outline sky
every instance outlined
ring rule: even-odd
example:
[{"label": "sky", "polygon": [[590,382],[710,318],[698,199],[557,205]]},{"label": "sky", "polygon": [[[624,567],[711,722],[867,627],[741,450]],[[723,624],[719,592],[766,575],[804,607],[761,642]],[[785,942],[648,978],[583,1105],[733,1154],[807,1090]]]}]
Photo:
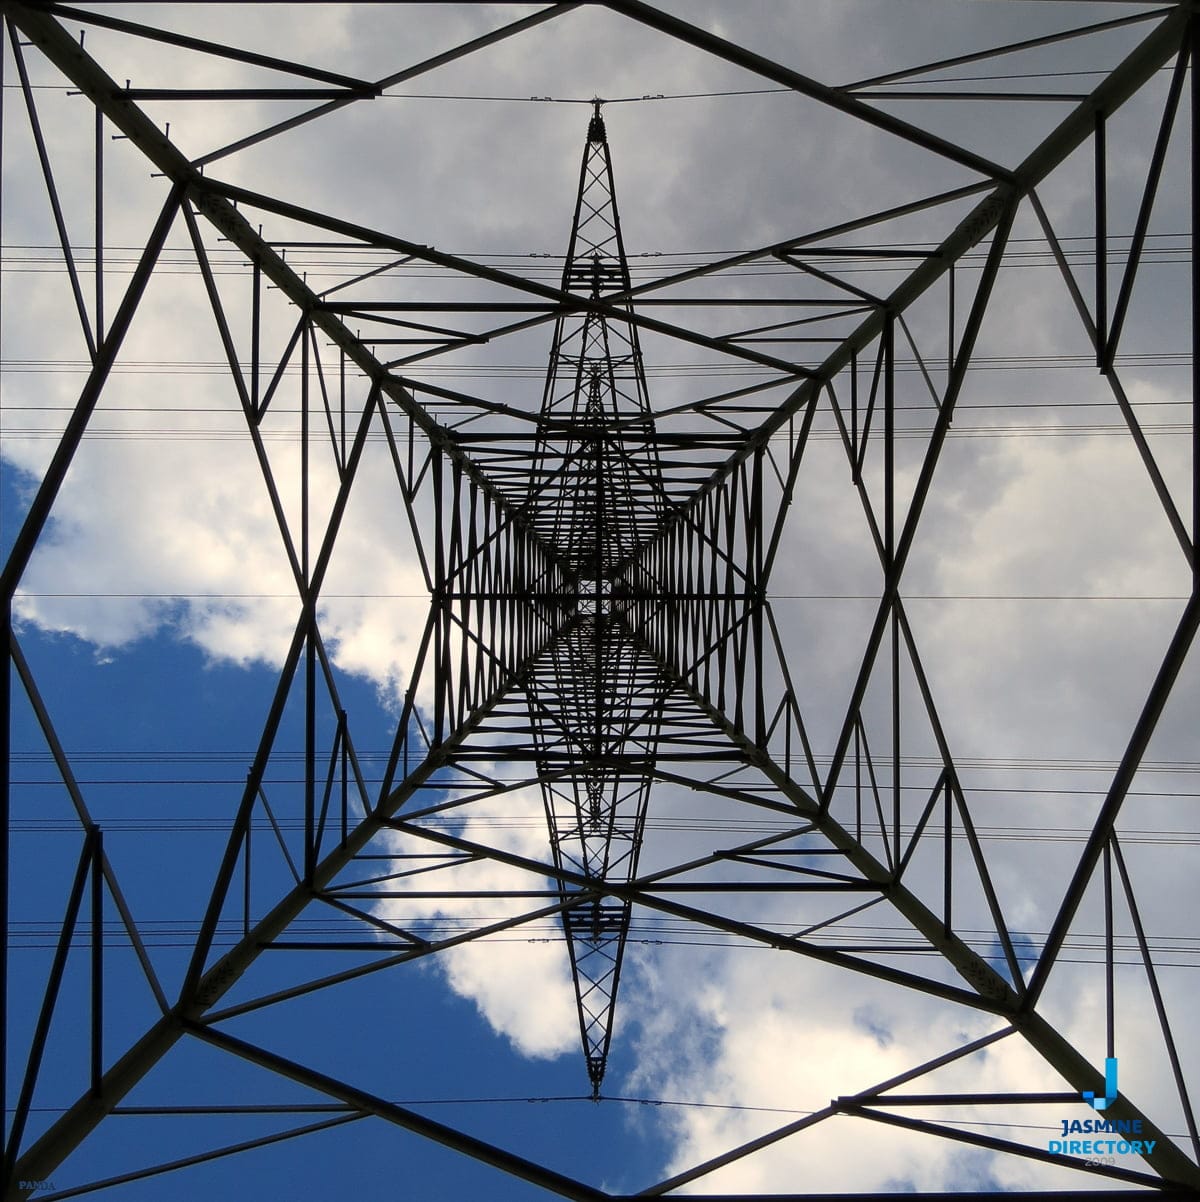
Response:
[{"label": "sky", "polygon": [[[362,414],[371,420],[322,586],[314,745],[320,785],[342,752],[335,711],[344,709],[364,793],[375,798],[399,727],[416,764],[438,703],[421,649],[431,599],[424,567],[440,521],[425,436],[394,408],[385,426],[363,377],[323,332],[292,353],[252,440],[186,221],[178,216],[14,601],[15,632],[166,996],[176,998],[253,761],[263,758],[252,836],[251,921],[289,891],[304,851],[304,669],[280,682],[301,610],[287,539],[300,556],[305,500],[315,563]],[[832,920],[827,943],[940,986],[962,982],[885,901],[835,922],[861,895],[703,892],[740,875],[776,882],[778,869],[717,864],[684,875],[694,893],[661,895],[719,916],[706,927],[665,909],[636,906],[602,1101],[589,1099],[565,944],[553,916],[264,1008],[254,998],[379,958],[380,950],[267,951],[217,1005],[248,1007],[216,1028],[601,1190],[628,1195],[670,1178],[698,1193],[1087,1188],[1094,1176],[853,1117],[834,1118],[686,1182],[689,1169],[1003,1026],[986,1012],[737,936],[738,920],[784,934]],[[238,209],[311,287],[359,303],[344,325],[382,360],[408,353],[371,304],[517,302],[561,273],[592,100],[601,97],[634,284],[979,183],[978,172],[598,5],[585,5],[248,148],[221,151],[312,104],[285,100],[137,101],[173,144],[217,181],[510,274],[491,281],[370,247],[245,198]],[[1033,204],[1022,202],[901,583],[913,644],[898,646],[903,824],[915,828],[942,764],[920,689],[919,661],[977,831],[1003,924],[1028,971],[1049,930],[1192,588],[1192,573],[1122,418]],[[707,0],[654,6],[832,87],[1086,24],[1144,17],[1085,37],[938,71],[936,88],[1064,93],[1053,101],[878,97],[869,105],[1008,168],[1016,167],[1161,18],[1148,4],[948,0]],[[383,831],[339,878],[366,917],[310,905],[284,939],[390,941],[380,921],[446,939],[544,906],[549,845],[540,790],[520,765],[521,717],[468,766],[442,770],[416,793],[424,834]],[[879,424],[856,489],[834,416],[853,388],[844,369],[820,398],[787,512],[769,470],[763,497],[782,534],[768,593],[779,641],[748,679],[775,705],[789,680],[821,781],[838,744],[884,583],[863,501],[883,512]],[[0,436],[0,541],[8,554],[84,383],[89,362],[9,38],[4,46]],[[374,1117],[101,1191],[130,1199],[319,1195],[542,1198],[546,1191]],[[1193,979],[1197,657],[1192,651],[1158,722],[1116,827],[1186,1080],[1200,1055],[1188,1008]],[[246,1107],[327,1105],[328,1097],[198,1038],[177,1043],[128,1095],[124,1106],[243,1107],[242,1113],[113,1114],[41,1184],[44,1196],[341,1114],[247,1112]],[[379,79],[539,11],[536,5],[104,5],[81,7],[366,79]],[[709,336],[748,330],[802,311],[750,301],[821,299],[820,341],[743,344],[812,367],[862,320],[832,311],[852,288],[887,295],[922,262],[862,252],[934,249],[977,203],[977,193],[821,240],[838,286],[761,256],[704,283],[663,290],[649,317]],[[1171,499],[1191,526],[1189,130],[1182,114],[1171,138],[1115,365]],[[8,1093],[13,1107],[83,844],[79,820],[21,684],[14,678]],[[750,767],[693,761],[653,784],[641,870],[653,873],[789,827],[770,782]],[[662,430],[743,436],[789,395],[791,376],[660,328],[641,331],[650,398]],[[435,420],[492,436],[523,428],[517,419],[484,415],[469,397],[536,413],[552,334],[546,321],[399,368]],[[94,109],[34,47],[21,47],[92,330],[96,327]],[[1185,1147],[1186,1121],[1121,888],[1114,906],[1116,1027],[1122,1091]],[[906,310],[896,344],[897,510],[906,515],[949,373],[949,283],[945,275]],[[132,142],[103,126],[103,325],[110,325],[170,188]],[[1109,307],[1115,303],[1172,74],[1163,69],[1105,123]],[[1096,1065],[1105,1059],[1104,899],[1092,881],[1038,1009]],[[90,901],[84,900],[26,1129],[35,1139],[88,1088]],[[281,74],[88,24],[83,48],[116,80],[137,89],[279,87]],[[1085,301],[1096,294],[1093,139],[1038,184],[1037,195]],[[156,1021],[158,1011],[111,892],[104,893],[106,1069]],[[911,1086],[953,1093],[1072,1092],[1027,1043],[1011,1035]],[[200,215],[196,225],[248,390],[254,279],[244,255]],[[1044,1150],[1065,1119],[1092,1115],[1083,1101],[1016,1108],[944,1107],[915,1113]],[[951,843],[957,924],[973,947],[999,967],[999,935],[962,831]],[[891,792],[890,634],[864,688],[860,722],[885,797]],[[259,398],[298,326],[295,307],[263,281]],[[938,818],[913,846],[909,888],[940,912],[943,854]],[[956,348],[992,244],[989,233],[954,268]],[[215,955],[242,936],[241,867],[216,926]],[[428,324],[480,332],[494,317],[431,308]],[[762,392],[680,417],[667,411],[753,383]],[[848,774],[830,803],[843,827],[858,820]],[[829,845],[805,836],[783,844],[809,869]],[[783,427],[767,467],[784,475],[795,447]],[[496,854],[466,862],[436,840],[447,835]],[[868,395],[878,339],[861,352],[857,388]],[[327,849],[339,823],[341,777],[333,772]],[[885,846],[868,811],[862,845],[882,858]],[[768,745],[778,761],[796,725],[784,720]],[[260,742],[276,695],[279,731]],[[300,437],[306,364],[309,436]],[[348,820],[363,811],[350,776]]]}]

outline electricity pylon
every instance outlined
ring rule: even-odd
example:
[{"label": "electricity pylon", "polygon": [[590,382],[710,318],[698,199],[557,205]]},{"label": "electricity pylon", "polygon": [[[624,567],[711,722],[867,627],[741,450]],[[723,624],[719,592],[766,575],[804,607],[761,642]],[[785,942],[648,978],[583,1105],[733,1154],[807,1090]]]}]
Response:
[{"label": "electricity pylon", "polygon": [[[344,997],[393,979],[491,940],[561,931],[593,1101],[620,1042],[617,984],[639,918],[782,953],[842,981],[848,1012],[859,980],[971,1017],[981,1032],[729,1149],[715,1150],[639,1194],[665,1195],[839,1119],[968,1147],[996,1158],[1181,1197],[1200,1196],[1200,1146],[1180,1047],[1119,819],[1190,657],[1200,616],[1195,570],[1200,470],[1192,447],[1186,500],[1168,480],[1126,389],[1124,335],[1186,86],[1199,113],[1198,20],[1186,2],[1027,38],[850,85],[825,83],[637,0],[612,0],[609,13],[767,80],[863,137],[906,148],[942,180],[883,208],[852,200],[836,221],[634,281],[622,237],[602,104],[592,107],[565,267],[556,284],[220,178],[218,164],[506,39],[567,25],[573,5],[553,5],[382,79],[364,79],[87,9],[7,2],[5,60],[16,68],[27,167],[5,179],[21,213],[37,181],[61,256],[65,306],[87,375],[36,488],[29,489],[2,577],[8,626],[3,706],[9,752],[34,745],[52,764],[80,835],[77,857],[38,874],[65,915],[32,997],[5,1020],[15,1049],[6,1141],[7,1197],[69,1195],[211,1163],[370,1118],[560,1197],[602,1202],[610,1159],[566,1174],[547,1143],[513,1148],[399,1098],[380,1034],[412,1035],[403,1022],[354,1024]],[[1054,266],[1192,585],[1080,848],[1071,852],[1038,948],[1015,932],[979,824],[990,798],[957,755],[905,596],[907,568],[1020,218]],[[243,422],[298,608],[274,691],[180,970],[153,948],[102,805],[81,785],[14,606],[141,315],[172,235],[181,237],[226,374],[223,397]],[[379,780],[370,780],[321,606],[374,451],[388,469],[388,527],[403,522],[429,601]],[[889,111],[887,84],[1117,32],[1132,41],[1085,96],[1067,92],[1032,148],[1012,165]],[[878,585],[853,665],[836,696],[820,672],[823,650],[776,612],[817,434],[836,446]],[[309,1115],[305,1123],[154,1158],[85,1171],[120,1123],[227,1114]],[[110,134],[152,167],[158,213],[114,309],[103,234]],[[95,118],[91,189],[71,189],[94,200],[93,293],[79,265],[57,149],[39,121],[44,86],[63,88]],[[186,154],[146,112],[152,104],[271,100],[318,105],[204,153]],[[541,398],[451,388],[421,370],[533,332],[550,336]],[[70,23],[134,46],[250,72],[244,88],[122,86]],[[1119,1163],[983,1129],[995,1114],[1056,1116],[1104,1101],[1104,1117],[1141,1140]],[[1105,269],[1083,282],[1038,191],[1079,151],[1091,156],[1094,261],[1120,269],[1112,306]],[[1149,95],[1154,134],[1127,241],[1110,244],[1106,206],[1116,113]],[[1106,928],[1084,989],[1106,1021],[1086,1046],[1049,1005],[1080,914],[1094,902]],[[650,395],[641,346],[654,338],[738,377],[718,391],[665,402]],[[1036,1055],[1040,1087],[967,1091],[942,1076],[1020,1042]],[[545,813],[546,854],[515,847],[488,826],[531,794]],[[1150,1026],[1118,1022],[1118,928],[1125,929]],[[207,1054],[244,1072],[219,1102],[198,1100],[187,1054]],[[1126,1095],[1114,1069],[1133,1042],[1164,1069],[1149,1100]],[[703,848],[672,832],[694,797],[719,833]],[[338,283],[320,292],[296,263],[315,248],[339,261]],[[297,1086],[305,1101],[246,1102],[239,1091],[264,1078]],[[35,811],[8,757],[4,785],[10,819]],[[410,263],[438,269],[459,291],[421,290],[402,274]],[[301,445],[296,498],[284,490],[283,434]],[[154,1011],[132,1039],[123,1015],[136,994]],[[883,285],[862,282],[847,261],[888,264]],[[870,907],[890,918],[876,942],[855,923]],[[234,255],[245,290],[229,289],[221,256]],[[26,893],[10,891],[5,913],[19,923]],[[285,746],[293,734],[302,746],[298,783]],[[258,70],[283,73],[287,87],[262,87]],[[11,932],[3,960],[13,1001]],[[455,911],[482,899],[497,913]],[[304,926],[318,910],[332,930]]]}]

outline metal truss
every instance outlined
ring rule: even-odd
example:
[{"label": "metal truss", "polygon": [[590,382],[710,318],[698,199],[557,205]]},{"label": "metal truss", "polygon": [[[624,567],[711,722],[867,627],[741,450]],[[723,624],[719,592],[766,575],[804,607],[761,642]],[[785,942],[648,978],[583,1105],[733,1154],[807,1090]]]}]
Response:
[{"label": "metal truss", "polygon": [[[990,1020],[990,1032],[646,1187],[638,1196],[664,1196],[835,1119],[885,1125],[1021,1161],[1073,1167],[1096,1189],[1200,1197],[1200,1145],[1187,1080],[1117,823],[1195,640],[1200,611],[1195,572],[1200,480],[1193,405],[1188,503],[1173,494],[1123,382],[1123,337],[1171,138],[1200,115],[1200,20],[1181,2],[844,86],[825,84],[640,0],[597,6],[944,165],[950,184],[884,210],[860,204],[842,222],[650,277],[630,273],[601,101],[590,114],[569,244],[559,283],[458,255],[221,178],[225,161],[508,39],[575,20],[575,4],[553,4],[383,79],[360,79],[115,16],[103,7],[5,2],[5,67],[16,65],[3,120],[29,126],[76,322],[89,354],[85,381],[16,534],[2,575],[6,622],[3,723],[30,713],[78,817],[80,846],[49,971],[33,987],[14,979],[6,942],[4,990],[37,989],[37,1021],[6,1053],[18,1087],[6,1103],[6,1198],[24,1198],[136,1109],[127,1099],[184,1044],[251,1064],[326,1100],[321,1118],[236,1143],[160,1161],[39,1196],[75,1197],[371,1118],[555,1195],[587,1202],[614,1197],[598,1186],[323,1070],[302,1048],[283,1054],[254,1022],[505,933],[558,925],[573,981],[587,1078],[597,1100],[620,1033],[618,987],[634,922],[649,915],[841,971],[848,988],[862,976]],[[178,991],[170,987],[112,862],[13,616],[14,600],[151,287],[170,236],[184,237],[228,365],[224,386],[244,422],[295,588],[298,615]],[[905,575],[1018,219],[1037,222],[1194,584],[1035,958],[1017,943],[978,830],[981,812],[949,739],[905,594]],[[1042,1003],[1081,906],[1098,895],[1107,921],[1101,981],[1108,1061],[1123,1051],[1114,1005],[1114,913],[1131,925],[1155,1031],[1187,1129],[1182,1136],[1121,1092],[1103,1114],[1138,1126],[1150,1152],[1118,1166],[1051,1154],[1033,1140],[984,1133],[970,1116],[1106,1096],[1106,1065],[1080,1050]],[[320,616],[323,591],[370,443],[385,446],[396,519],[407,527],[430,603],[381,783],[369,781]],[[831,420],[880,587],[829,747],[811,734],[817,720],[773,588],[819,421]],[[888,85],[1129,26],[1141,40],[1093,87],[1070,103],[1014,168],[887,111]],[[95,121],[94,294],[89,295],[33,80],[54,77],[78,92]],[[141,89],[107,75],[76,26],[283,75],[284,87]],[[162,183],[161,211],[118,298],[104,269],[104,156],[109,136],[127,139]],[[1107,243],[1107,126],[1165,71],[1170,76],[1130,241]],[[143,106],[278,98],[314,106],[200,157],[188,158]],[[438,385],[420,367],[529,336],[550,350],[541,401],[527,404]],[[1095,258],[1119,269],[1082,284],[1037,190],[1077,151],[1095,160]],[[704,852],[646,836],[657,798],[692,795],[780,825]],[[1061,1084],[1025,1092],[963,1093],[938,1087],[939,1070],[1022,1040]],[[483,864],[520,873],[524,889],[493,891],[504,913],[438,934],[405,923],[396,902],[471,896],[467,869]],[[658,403],[645,371],[652,341],[754,374],[751,382],[671,403]],[[38,1117],[51,1031],[63,1012],[83,1030],[86,1087],[60,1115]],[[541,800],[549,836],[544,858],[482,839],[466,822],[528,789]],[[114,1049],[110,1029],[114,938],[153,997],[159,1016],[132,1043]],[[288,504],[272,444],[288,389],[299,395],[300,507]],[[286,252],[315,245],[357,264],[365,251],[385,257],[321,292]],[[270,777],[286,722],[300,714],[303,784],[281,800]],[[880,295],[840,268],[850,240],[903,274]],[[851,920],[873,906],[902,926],[906,955],[855,940]],[[410,262],[439,268],[454,288],[417,295],[388,273]],[[924,390],[915,425],[900,426],[901,357],[910,354]],[[923,305],[949,334],[938,364],[912,332]],[[247,270],[249,297],[221,286],[217,242]],[[267,305],[286,312],[291,336],[278,354],[263,333]],[[337,939],[306,938],[297,922],[317,910],[339,921]],[[309,484],[319,456],[334,485],[321,504]],[[770,267],[757,293],[736,273],[748,264]],[[22,798],[5,757],[6,820]],[[897,235],[912,217],[939,237]],[[911,746],[933,749],[919,771],[906,761]],[[154,1115],[195,1113],[182,1098]]]}]

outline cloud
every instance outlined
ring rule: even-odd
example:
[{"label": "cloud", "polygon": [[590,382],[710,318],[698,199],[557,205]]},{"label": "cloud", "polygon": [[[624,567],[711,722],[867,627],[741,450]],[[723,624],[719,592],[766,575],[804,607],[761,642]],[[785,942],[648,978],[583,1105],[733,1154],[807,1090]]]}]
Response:
[{"label": "cloud", "polygon": [[[172,629],[216,659],[271,666],[280,665],[301,613],[300,597],[263,476],[246,448],[225,436],[245,422],[238,411],[228,410],[202,426],[161,441],[150,455],[135,428],[146,420],[135,413],[97,416],[96,425],[111,433],[85,441],[55,506],[52,521],[25,576],[16,610],[19,620],[116,649],[163,627]],[[330,569],[321,610],[322,627],[340,668],[372,680],[395,697],[407,685],[429,604],[423,578],[398,527],[404,521],[398,488],[375,444],[376,460],[364,469],[350,509],[358,520],[347,524]],[[294,441],[271,447],[272,469],[284,485],[299,477],[299,450]],[[42,448],[17,436],[7,444],[10,458],[34,471]],[[331,463],[316,461],[309,467],[315,497],[327,496],[336,485]],[[186,424],[188,399],[176,392],[174,399]],[[314,544],[322,528],[320,508],[314,503]],[[140,386],[139,395],[161,401],[169,398]],[[159,404],[155,422],[168,420]]]},{"label": "cloud", "polygon": [[[541,1059],[557,1057],[578,1047],[579,1028],[567,954],[556,918],[455,947],[436,956],[436,965],[452,991],[472,1002],[491,1028],[523,1055]],[[445,920],[455,931],[484,927],[541,907],[550,900],[503,896],[548,885],[545,879],[497,861],[475,860],[404,878],[394,884],[402,889],[483,892],[490,896],[387,900],[376,903],[375,914],[408,927],[433,920]],[[548,863],[550,850],[540,789],[526,788],[507,792],[472,809],[487,807],[485,815],[472,813],[455,830],[460,838],[498,848],[505,852]],[[395,855],[433,850],[431,845],[409,835],[394,833],[388,844]]]},{"label": "cloud", "polygon": [[[771,952],[744,950],[708,954],[703,960],[704,987],[681,1000],[675,981],[693,978],[693,965],[640,962],[642,982],[657,1002],[647,1007],[635,1083],[661,1098],[688,1098],[693,1105],[670,1110],[675,1149],[668,1176],[757,1140],[828,1106],[832,1100],[869,1088],[997,1028],[996,1021],[911,994],[898,994],[872,979]],[[909,1133],[862,1119],[835,1117],[765,1146],[689,1183],[688,1193],[771,1193],[801,1181],[811,1193],[895,1188],[922,1191],[986,1188],[993,1168],[985,1155],[944,1140],[912,1138]],[[1039,1074],[1037,1056],[1010,1040],[928,1080],[911,1081],[901,1091],[1019,1089]],[[950,1117],[944,1109],[900,1110],[919,1118]]]}]

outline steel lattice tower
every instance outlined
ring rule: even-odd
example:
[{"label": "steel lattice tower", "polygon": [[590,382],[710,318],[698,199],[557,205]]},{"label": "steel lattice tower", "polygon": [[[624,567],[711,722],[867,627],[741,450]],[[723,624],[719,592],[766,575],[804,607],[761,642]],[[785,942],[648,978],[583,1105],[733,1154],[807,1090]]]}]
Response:
[{"label": "steel lattice tower", "polygon": [[[648,658],[620,619],[629,601],[621,574],[661,521],[665,506],[643,364],[629,302],[620,318],[590,309],[556,324],[526,507],[531,522],[569,565],[578,591],[576,619],[533,668],[530,718],[545,752],[538,764],[557,869],[582,875],[588,886],[563,914],[589,1077],[597,1095],[604,1075],[612,1033],[618,983],[632,909],[630,901],[611,901],[593,891],[598,883],[616,880],[628,885],[636,876],[665,692]],[[587,133],[576,212],[561,287],[599,303],[606,293],[627,294],[632,284],[623,246],[605,126],[598,102]]]},{"label": "steel lattice tower", "polygon": [[[349,999],[473,947],[512,937],[554,941],[569,973],[593,1115],[602,1112],[631,1009],[630,948],[676,933],[767,949],[839,986],[849,1016],[858,979],[966,1018],[946,1047],[674,1170],[635,1196],[669,1196],[840,1120],[1064,1174],[1100,1190],[1200,1197],[1200,1142],[1189,1092],[1195,1061],[1150,919],[1162,908],[1122,820],[1171,705],[1187,705],[1196,658],[1200,272],[1189,241],[1187,455],[1167,463],[1148,437],[1126,345],[1166,176],[1200,115],[1200,18],[1193,3],[1168,3],[834,86],[639,0],[549,5],[376,80],[112,14],[105,7],[5,2],[5,139],[22,130],[26,170],[5,173],[5,222],[44,206],[73,335],[86,350],[83,382],[12,528],[5,569],[5,860],[13,882],[29,871],[16,842],[39,809],[21,767],[35,750],[50,765],[77,844],[56,871],[6,891],[7,1197],[67,1196],[136,1183],[367,1120],[552,1196],[603,1202],[609,1163],[565,1168],[546,1130],[512,1146],[461,1115],[446,1123],[385,1078],[383,1032],[406,1027]],[[1037,239],[1189,585],[1079,845],[1062,854],[1048,924],[1035,947],[1011,918],[1022,903],[984,830],[1004,802],[957,750],[908,587],[949,440],[976,370],[1002,276]],[[157,905],[111,846],[116,822],[79,777],[31,638],[24,591],[39,549],[53,543],[64,494],[164,278],[183,261],[194,279],[240,446],[249,450],[294,608],[245,782],[231,802],[181,966],[158,954],[148,933]],[[928,167],[906,199],[878,206],[855,194],[835,222],[800,217],[785,239],[667,268],[632,266],[622,233],[605,100],[592,100],[566,252],[558,279],[441,249],[221,173],[291,133],[494,47],[567,27],[589,9],[733,68],[835,120],[846,144],[901,146]],[[337,656],[340,550],[383,495],[386,531],[400,527],[427,606],[375,780]],[[1128,39],[1083,92],[1021,97],[1012,82],[979,97],[1058,105],[1013,165],[887,109],[889,86],[1116,34]],[[785,612],[803,559],[797,524],[829,525],[806,493],[822,441],[832,449],[858,524],[870,612],[837,696],[821,669],[828,646]],[[138,1165],[84,1171],[116,1124],[238,1113],[298,1123],[185,1153],[149,1149]],[[200,154],[150,117],[154,105],[278,101],[314,106]],[[124,278],[104,264],[114,138],[146,174],[158,212]],[[1049,1149],[1022,1116],[1055,1123],[1070,1110],[1120,1124],[1142,1142],[1117,1164]],[[1126,239],[1110,238],[1109,195],[1122,114],[1140,103],[1154,116]],[[1087,161],[1090,276],[1041,196],[1076,155]],[[189,56],[238,83],[137,87],[113,73],[127,50]],[[88,189],[62,187],[64,126],[42,127],[40,89],[56,87],[88,114]],[[43,970],[16,975],[22,924],[41,888],[62,917]],[[245,1071],[220,1102],[194,1100],[183,1086],[192,1052]],[[1029,1086],[969,1088],[959,1076],[1017,1045]],[[502,388],[497,345],[537,346],[540,393]],[[1104,926],[1088,966],[1058,990],[1082,914]],[[698,356],[697,382],[656,384],[652,368],[673,347]],[[1059,995],[1083,996],[1102,1019],[1086,1039],[1062,1017]],[[426,370],[445,361],[495,373],[472,392]],[[1117,1081],[1116,1064],[1155,1063],[1144,1098]],[[287,1083],[287,1101],[251,1104],[238,1081]],[[1187,144],[1188,230],[1200,209],[1200,160]],[[525,844],[504,837],[532,805],[544,821]],[[11,280],[4,319],[36,339]],[[91,288],[75,230],[81,207],[91,222]],[[123,1011],[136,990],[153,1012],[138,1026]],[[741,213],[727,212],[728,245],[742,246]],[[1117,1004],[1135,976],[1139,1011]],[[797,1180],[788,1196],[832,1196]]]}]

